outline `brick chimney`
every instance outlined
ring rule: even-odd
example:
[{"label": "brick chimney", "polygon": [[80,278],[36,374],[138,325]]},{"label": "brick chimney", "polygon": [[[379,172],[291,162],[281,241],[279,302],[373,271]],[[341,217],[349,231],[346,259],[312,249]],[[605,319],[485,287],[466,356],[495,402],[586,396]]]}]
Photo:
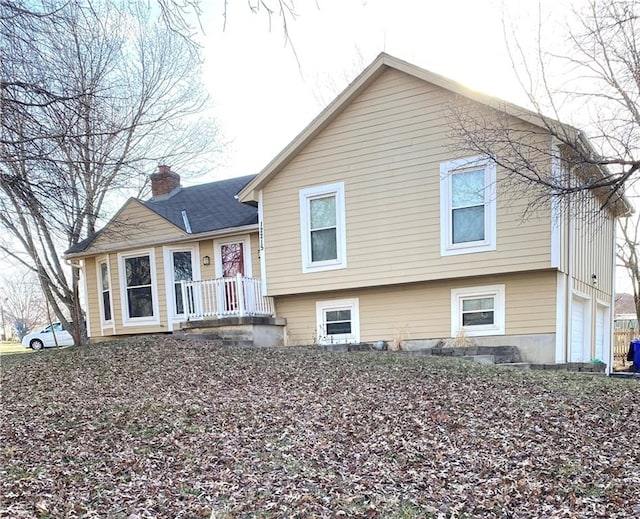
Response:
[{"label": "brick chimney", "polygon": [[175,190],[180,187],[180,175],[172,171],[170,166],[164,165],[160,165],[157,172],[150,175],[152,193],[152,197],[155,198],[162,197],[170,194]]}]

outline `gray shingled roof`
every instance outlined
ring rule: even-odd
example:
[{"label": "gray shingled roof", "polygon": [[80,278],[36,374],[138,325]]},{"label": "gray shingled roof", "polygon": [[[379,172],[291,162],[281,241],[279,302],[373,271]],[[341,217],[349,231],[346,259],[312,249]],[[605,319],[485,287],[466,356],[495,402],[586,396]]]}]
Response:
[{"label": "gray shingled roof", "polygon": [[[258,223],[257,208],[238,202],[234,196],[256,175],[249,175],[183,188],[169,197],[156,200],[139,201],[154,212],[186,232],[182,210],[186,211],[191,229],[191,234],[197,234],[229,228],[240,227]],[[66,251],[65,254],[79,253],[87,249],[92,242],[100,235],[101,230]]]},{"label": "gray shingled roof", "polygon": [[257,208],[240,203],[235,199],[235,195],[250,181],[255,177],[250,175],[184,188],[172,196],[164,199],[143,201],[144,205],[186,232],[182,211],[186,211],[191,228],[191,234],[197,234],[227,228],[238,227],[258,223]]}]

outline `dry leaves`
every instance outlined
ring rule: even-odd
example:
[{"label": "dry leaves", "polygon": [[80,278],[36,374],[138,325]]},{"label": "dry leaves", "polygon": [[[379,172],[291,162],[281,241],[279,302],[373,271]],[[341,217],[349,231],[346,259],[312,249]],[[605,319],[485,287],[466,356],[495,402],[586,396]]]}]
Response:
[{"label": "dry leaves", "polygon": [[155,338],[3,358],[0,440],[0,517],[226,518],[231,517],[503,517],[634,517],[640,503],[640,383],[558,372],[521,372],[432,358],[419,358],[390,353],[323,353],[310,348],[235,350],[217,347],[214,343],[188,343],[169,338]]}]

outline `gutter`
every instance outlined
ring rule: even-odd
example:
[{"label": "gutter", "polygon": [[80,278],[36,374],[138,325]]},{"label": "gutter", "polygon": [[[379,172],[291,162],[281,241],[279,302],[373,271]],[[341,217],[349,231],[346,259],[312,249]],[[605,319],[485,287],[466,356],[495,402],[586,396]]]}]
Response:
[{"label": "gutter", "polygon": [[76,258],[80,258],[113,252],[118,252],[138,249],[139,248],[160,245],[198,241],[209,238],[215,238],[256,231],[257,232],[259,227],[257,223],[244,226],[230,228],[226,228],[202,233],[194,235],[183,235],[174,239],[170,239],[161,241],[156,240],[150,241],[133,243],[126,247],[96,249],[89,251],[85,251],[74,253],[67,255],[63,255],[63,258],[69,260]]}]

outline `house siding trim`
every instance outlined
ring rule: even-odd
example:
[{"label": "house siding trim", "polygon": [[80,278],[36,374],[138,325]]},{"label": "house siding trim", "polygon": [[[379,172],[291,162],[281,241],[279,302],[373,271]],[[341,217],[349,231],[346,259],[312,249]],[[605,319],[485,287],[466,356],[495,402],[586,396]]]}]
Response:
[{"label": "house siding trim", "polygon": [[258,252],[260,265],[261,285],[262,293],[268,297],[267,286],[266,251],[264,216],[264,211],[263,192],[261,189],[258,194]]},{"label": "house siding trim", "polygon": [[567,290],[568,278],[563,272],[557,272],[556,295],[556,318],[555,351],[555,362],[558,363],[566,362],[567,354],[565,345],[566,345],[568,336],[567,329],[567,314],[569,307],[567,300]]},{"label": "house siding trim", "polygon": [[[96,268],[97,291],[99,306],[100,327],[102,336],[115,334],[116,323],[113,298],[113,284],[112,271],[110,263],[110,258],[109,253],[105,255],[96,257],[95,263]],[[102,294],[103,292],[101,267],[102,263],[106,264],[109,284],[109,300],[111,307],[111,320],[107,321],[104,320],[104,306]],[[105,333],[108,329],[111,333]]]}]

